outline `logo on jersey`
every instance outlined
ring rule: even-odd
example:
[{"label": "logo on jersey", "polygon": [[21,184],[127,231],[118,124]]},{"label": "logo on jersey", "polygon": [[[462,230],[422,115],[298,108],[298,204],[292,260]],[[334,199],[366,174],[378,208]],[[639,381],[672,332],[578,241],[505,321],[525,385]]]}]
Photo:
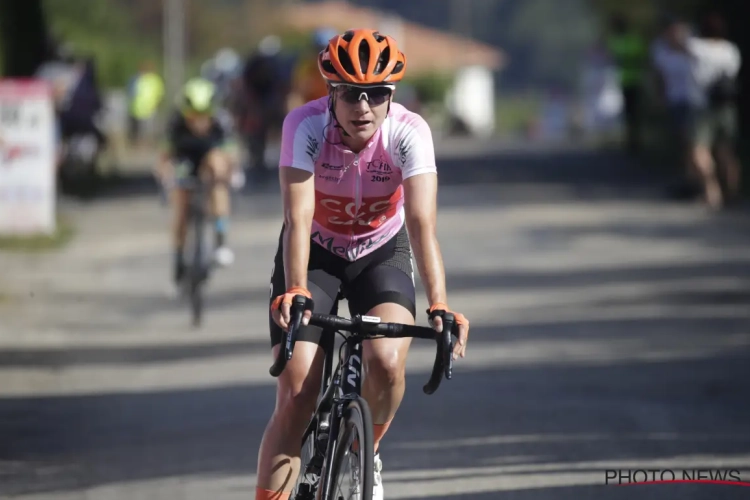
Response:
[{"label": "logo on jersey", "polygon": [[313,162],[317,160],[320,145],[317,139],[312,136],[308,135],[307,140],[306,152]]},{"label": "logo on jersey", "polygon": [[381,183],[389,181],[393,172],[392,167],[387,163],[381,158],[367,162],[366,167],[366,172],[371,175],[371,181],[374,182],[382,182]]},{"label": "logo on jersey", "polygon": [[368,233],[380,227],[398,213],[398,203],[402,198],[402,189],[400,186],[393,194],[379,197],[366,197],[362,199],[358,206],[353,198],[330,195],[316,191],[316,208],[314,218],[320,225],[335,233],[348,233],[358,236]]},{"label": "logo on jersey", "polygon": [[409,153],[411,149],[410,145],[406,143],[406,139],[402,138],[397,145],[397,151],[399,158],[400,162],[402,166],[406,164]]},{"label": "logo on jersey", "polygon": [[322,162],[321,167],[327,170],[337,171],[341,171],[345,169],[343,165],[332,165],[328,163],[323,163]]},{"label": "logo on jersey", "polygon": [[[334,236],[324,237],[319,231],[315,231],[311,236],[312,240],[334,254],[352,261],[356,260],[363,252],[368,251],[375,246],[378,246],[392,237],[394,232],[390,231],[374,237],[368,237],[356,240],[352,245],[348,246],[334,245]],[[413,280],[413,268],[412,270],[412,282]]]},{"label": "logo on jersey", "polygon": [[329,182],[333,182],[339,185],[342,179],[339,177],[332,175],[317,174],[317,178]]}]

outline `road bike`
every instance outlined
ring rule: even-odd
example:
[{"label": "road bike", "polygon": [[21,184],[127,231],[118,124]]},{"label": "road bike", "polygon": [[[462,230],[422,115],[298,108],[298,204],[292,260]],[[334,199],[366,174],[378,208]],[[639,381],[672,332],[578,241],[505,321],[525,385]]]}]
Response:
[{"label": "road bike", "polygon": [[[313,314],[308,324],[324,329],[323,345],[325,357],[321,391],[316,410],[307,427],[302,439],[300,475],[291,496],[291,500],[367,500],[371,498],[374,482],[374,449],[372,420],[369,408],[361,393],[363,358],[362,353],[363,341],[378,338],[401,338],[410,337],[434,340],[438,343],[431,377],[422,390],[429,395],[437,390],[443,378],[452,379],[452,355],[457,329],[454,314],[444,312],[442,333],[437,333],[433,328],[395,323],[383,323],[379,317],[356,315],[350,319],[337,316],[334,308],[334,314]],[[297,335],[308,300],[304,296],[296,295],[292,303],[289,329],[284,336],[275,362],[269,371],[272,376],[278,377],[292,357]],[[338,366],[332,370],[335,343],[335,332],[344,338],[340,348]],[[345,478],[351,481],[348,488],[342,489],[340,485]],[[350,465],[349,475],[344,472],[344,465]]]}]

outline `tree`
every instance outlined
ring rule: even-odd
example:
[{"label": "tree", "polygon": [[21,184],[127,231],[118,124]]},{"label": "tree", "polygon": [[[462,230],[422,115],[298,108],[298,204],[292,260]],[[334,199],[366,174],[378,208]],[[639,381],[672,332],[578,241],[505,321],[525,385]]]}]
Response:
[{"label": "tree", "polygon": [[12,1],[0,1],[0,37],[3,53],[3,60],[4,64],[3,73],[5,77],[29,77],[33,75],[39,66],[49,55],[51,47],[48,35],[46,21],[40,0],[16,0]]}]

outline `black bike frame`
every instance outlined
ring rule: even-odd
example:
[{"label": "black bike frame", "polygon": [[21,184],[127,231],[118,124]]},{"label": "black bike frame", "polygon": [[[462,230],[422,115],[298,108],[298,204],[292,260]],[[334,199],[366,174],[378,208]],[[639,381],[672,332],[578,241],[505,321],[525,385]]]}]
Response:
[{"label": "black bike frame", "polygon": [[[363,360],[363,340],[358,336],[346,336],[335,372],[332,373],[332,364],[335,351],[335,332],[331,332],[330,340],[326,339],[326,358],[323,377],[324,391],[316,411],[303,437],[303,442],[317,430],[322,428],[328,433],[328,438],[326,454],[330,457],[334,455],[339,444],[338,439],[343,413],[347,400],[360,395],[361,391]],[[321,472],[318,488],[322,494],[322,498],[328,498],[332,487],[330,470],[328,469],[332,464],[325,463]],[[316,445],[315,450],[319,452]]]},{"label": "black bike frame", "polygon": [[[443,377],[451,379],[453,344],[451,338],[455,319],[451,313],[444,314],[444,331],[438,338],[431,328],[379,322],[379,318],[357,317],[358,327],[353,330],[359,333],[351,333],[348,329],[353,324],[348,320],[337,317],[334,310],[331,315],[317,315],[326,319],[320,321],[329,322],[323,332],[323,347],[325,354],[324,370],[322,376],[322,396],[302,438],[302,445],[313,435],[315,439],[313,450],[316,456],[321,453],[317,443],[321,440],[320,435],[325,434],[327,445],[325,456],[334,457],[337,449],[341,422],[347,402],[361,396],[363,361],[363,342],[372,335],[382,335],[396,338],[417,337],[437,340],[438,347],[430,381],[422,388],[426,394],[434,393]],[[299,295],[294,298],[291,309],[291,322],[273,365],[268,372],[276,378],[281,374],[292,354],[296,341],[295,334],[302,322],[302,315],[309,299]],[[327,469],[333,464],[323,461],[317,490],[327,499],[331,490],[331,471]],[[335,372],[332,368],[336,335],[339,331],[343,334],[344,340]],[[310,321],[316,321],[315,314]]]}]

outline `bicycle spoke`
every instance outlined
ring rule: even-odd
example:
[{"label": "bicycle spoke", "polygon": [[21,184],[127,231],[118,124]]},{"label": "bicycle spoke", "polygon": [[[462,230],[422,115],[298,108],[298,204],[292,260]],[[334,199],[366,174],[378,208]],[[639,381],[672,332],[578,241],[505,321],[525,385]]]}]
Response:
[{"label": "bicycle spoke", "polygon": [[[361,474],[363,466],[363,460],[361,459],[357,444],[359,439],[358,432],[356,426],[352,426],[347,432],[348,436],[345,443],[341,442],[346,451],[342,460],[342,467],[338,472],[338,482],[334,488],[335,494],[334,498],[337,500],[341,499],[346,500],[361,500]],[[343,464],[349,464],[349,470],[344,469]]]}]

